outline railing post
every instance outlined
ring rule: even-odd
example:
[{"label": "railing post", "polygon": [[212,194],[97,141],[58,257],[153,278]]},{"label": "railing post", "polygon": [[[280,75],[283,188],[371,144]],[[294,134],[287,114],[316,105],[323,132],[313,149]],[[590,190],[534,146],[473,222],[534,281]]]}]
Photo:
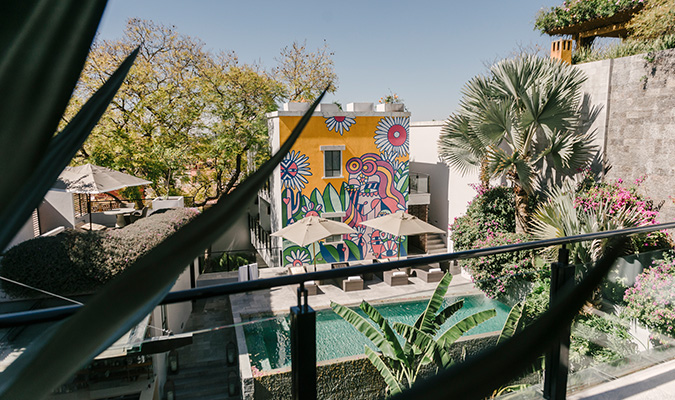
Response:
[{"label": "railing post", "polygon": [[[292,399],[297,400],[316,400],[317,396],[316,381],[316,337],[315,312],[307,303],[308,291],[301,282],[297,292],[298,300],[298,306],[291,308],[291,350],[292,382]],[[304,304],[301,300],[304,296]]]},{"label": "railing post", "polygon": [[[560,333],[559,337],[546,355],[545,364],[544,389],[544,398],[555,400],[564,400],[566,397],[566,391],[569,363],[569,353],[571,326],[568,326]],[[559,292],[566,284],[574,279],[574,266],[569,264],[569,251],[563,243],[558,254],[558,262],[552,263],[551,270],[550,304],[559,297]]]}]

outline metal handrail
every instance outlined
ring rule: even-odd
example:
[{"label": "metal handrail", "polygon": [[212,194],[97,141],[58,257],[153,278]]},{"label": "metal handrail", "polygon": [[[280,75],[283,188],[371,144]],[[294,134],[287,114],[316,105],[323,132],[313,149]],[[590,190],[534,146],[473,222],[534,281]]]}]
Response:
[{"label": "metal handrail", "polygon": [[[668,229],[675,229],[675,222],[671,222],[623,229],[576,235],[486,248],[469,250],[387,262],[353,266],[336,269],[241,282],[216,285],[168,293],[159,304],[171,304],[187,301],[259,290],[269,289],[275,287],[299,284],[312,280],[323,280],[369,273],[386,271],[399,268],[494,255],[516,251],[520,251],[592,240],[613,238]],[[12,313],[0,315],[0,329],[10,327],[51,321],[63,319],[77,311],[81,306],[74,305],[37,310]]]}]

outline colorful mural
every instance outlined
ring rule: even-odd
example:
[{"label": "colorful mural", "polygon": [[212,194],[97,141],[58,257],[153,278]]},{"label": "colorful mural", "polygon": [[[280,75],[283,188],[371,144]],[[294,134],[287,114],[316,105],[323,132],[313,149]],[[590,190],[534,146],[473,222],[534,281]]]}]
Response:
[{"label": "colorful mural", "polygon": [[[337,217],[355,229],[356,233],[343,236],[341,241],[328,243],[324,241],[304,248],[284,240],[283,259],[284,265],[298,265],[312,263],[328,263],[366,259],[396,257],[398,252],[398,237],[359,225],[363,221],[398,211],[407,209],[409,182],[408,177],[409,117],[348,116],[312,117],[303,134],[281,164],[281,203],[284,227],[308,215]],[[322,147],[342,148],[342,174],[338,177],[323,178],[324,163]],[[284,141],[299,118],[280,116],[280,140]],[[401,255],[407,255],[407,238],[402,237]]]}]

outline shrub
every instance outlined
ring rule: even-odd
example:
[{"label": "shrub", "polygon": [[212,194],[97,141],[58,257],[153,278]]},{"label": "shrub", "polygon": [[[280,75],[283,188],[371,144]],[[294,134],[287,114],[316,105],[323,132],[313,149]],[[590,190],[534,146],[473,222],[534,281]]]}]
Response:
[{"label": "shrub", "polygon": [[[627,185],[622,179],[609,183],[605,183],[588,179],[583,182],[578,189],[574,201],[575,207],[584,212],[597,211],[602,207],[610,218],[617,216],[626,210],[635,214],[637,219],[636,226],[658,223],[657,219],[661,205],[655,205],[653,200],[639,194],[637,190],[646,177],[640,177],[635,180],[633,184]],[[671,247],[669,235],[665,232],[653,232],[631,236],[632,253],[638,253]]]},{"label": "shrub", "polygon": [[570,355],[571,371],[577,371],[598,363],[606,363],[622,359],[636,352],[636,346],[632,341],[626,325],[611,319],[593,314],[585,314],[576,316],[571,334]]},{"label": "shrub", "polygon": [[455,251],[472,249],[477,241],[486,239],[489,235],[515,231],[515,214],[513,189],[503,186],[488,188],[476,186],[477,195],[468,205],[466,214],[455,219],[451,227]]},{"label": "shrub", "polygon": [[[533,261],[533,255],[531,251],[519,251],[463,260],[462,265],[470,271],[474,284],[490,298],[512,297],[518,299],[522,298],[527,288],[525,282],[532,281],[536,272]],[[522,234],[497,232],[484,240],[479,240],[475,243],[474,248],[484,248],[519,243],[527,240],[527,236]]]},{"label": "shrub", "polygon": [[668,49],[675,48],[675,34],[669,34],[655,39],[644,40],[640,39],[627,39],[619,43],[600,48],[594,47],[583,47],[575,50],[572,56],[572,64],[578,64],[600,60],[617,58],[652,52],[660,51]]},{"label": "shrub", "polygon": [[[5,277],[35,287],[62,295],[70,295],[90,293],[117,275],[138,258],[170,235],[196,215],[197,211],[190,209],[177,209],[158,214],[153,214],[121,229],[93,232],[68,229],[57,236],[49,237],[40,237],[21,243],[7,251],[0,262],[0,274]],[[3,281],[2,288],[8,294],[14,297],[35,296],[35,291]]]},{"label": "shrub", "polygon": [[634,286],[626,290],[624,298],[627,304],[623,314],[630,318],[635,318],[648,328],[663,334],[674,336],[675,310],[675,261],[671,252],[662,260],[655,261],[652,267],[644,270],[637,278]]}]

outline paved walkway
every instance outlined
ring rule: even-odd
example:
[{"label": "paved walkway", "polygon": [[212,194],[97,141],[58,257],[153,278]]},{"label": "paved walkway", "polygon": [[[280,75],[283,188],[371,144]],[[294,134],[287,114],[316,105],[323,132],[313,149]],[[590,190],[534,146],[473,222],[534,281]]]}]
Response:
[{"label": "paved walkway", "polygon": [[571,400],[606,400],[623,399],[646,400],[656,400],[675,399],[675,360],[673,360],[599,385],[568,397]]},{"label": "paved walkway", "polygon": [[[377,277],[365,281],[364,290],[345,292],[333,283],[320,284],[318,294],[309,297],[308,302],[310,306],[316,310],[329,308],[332,301],[349,306],[360,304],[362,300],[374,303],[381,301],[402,301],[424,299],[428,299],[438,283],[427,283],[416,277],[409,277],[409,284],[391,287]],[[240,294],[230,296],[233,313],[243,315],[253,315],[263,313],[288,313],[291,307],[297,305],[297,285],[286,286]],[[448,296],[455,296],[481,294],[469,279],[459,275],[454,275],[447,293]],[[260,270],[260,278],[269,278],[286,274],[286,268],[266,268]]]}]

